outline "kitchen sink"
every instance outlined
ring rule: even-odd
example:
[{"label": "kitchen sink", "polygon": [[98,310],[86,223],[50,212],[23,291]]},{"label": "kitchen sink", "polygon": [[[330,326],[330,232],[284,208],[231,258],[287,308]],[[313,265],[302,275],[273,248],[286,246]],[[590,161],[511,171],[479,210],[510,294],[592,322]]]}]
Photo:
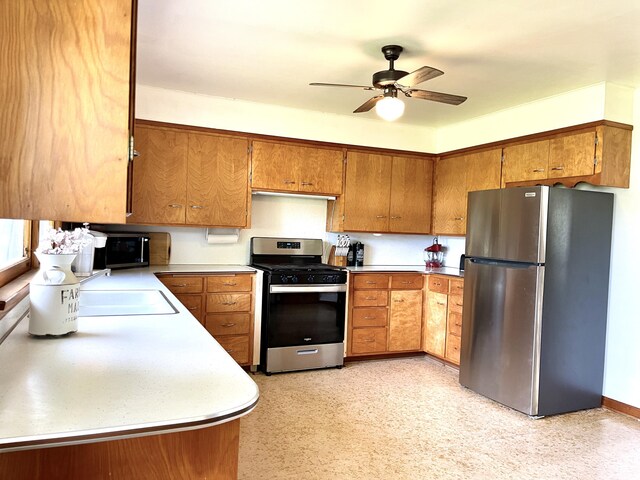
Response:
[{"label": "kitchen sink", "polygon": [[160,290],[81,290],[79,300],[80,305],[79,316],[113,316],[146,315],[176,314],[177,310],[169,301]]}]

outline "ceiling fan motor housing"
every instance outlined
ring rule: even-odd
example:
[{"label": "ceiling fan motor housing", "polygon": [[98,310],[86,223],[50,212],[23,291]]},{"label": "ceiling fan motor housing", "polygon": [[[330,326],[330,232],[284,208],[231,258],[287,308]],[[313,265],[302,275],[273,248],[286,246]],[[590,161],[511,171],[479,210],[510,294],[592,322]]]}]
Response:
[{"label": "ceiling fan motor housing", "polygon": [[372,78],[372,82],[375,87],[384,89],[384,87],[388,85],[393,85],[397,81],[408,74],[408,72],[400,70],[383,70],[385,71],[376,72]]}]

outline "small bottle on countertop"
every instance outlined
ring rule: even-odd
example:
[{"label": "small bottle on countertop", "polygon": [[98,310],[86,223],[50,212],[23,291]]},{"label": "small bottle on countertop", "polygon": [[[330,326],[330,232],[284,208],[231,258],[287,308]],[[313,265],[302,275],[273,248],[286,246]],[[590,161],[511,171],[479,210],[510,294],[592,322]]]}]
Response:
[{"label": "small bottle on countertop", "polygon": [[354,244],[350,243],[348,248],[347,257],[347,266],[354,266],[356,265],[356,261],[355,248]]},{"label": "small bottle on countertop", "polygon": [[355,266],[363,266],[364,262],[364,244],[360,242],[357,242],[355,246]]}]

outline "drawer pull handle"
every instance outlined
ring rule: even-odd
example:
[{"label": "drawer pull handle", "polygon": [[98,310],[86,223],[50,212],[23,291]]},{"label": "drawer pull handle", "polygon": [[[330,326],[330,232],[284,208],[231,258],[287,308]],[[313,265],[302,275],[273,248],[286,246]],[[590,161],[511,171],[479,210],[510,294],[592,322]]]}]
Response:
[{"label": "drawer pull handle", "polygon": [[536,173],[541,173],[545,171],[545,169],[541,168],[537,169],[533,169],[532,171]]},{"label": "drawer pull handle", "polygon": [[442,302],[437,302],[438,305],[444,306],[446,304]]},{"label": "drawer pull handle", "polygon": [[387,216],[385,215],[376,215],[376,218],[379,219],[387,218]]},{"label": "drawer pull handle", "polygon": [[187,287],[187,284],[175,284],[177,285],[173,285],[173,286],[178,288]]},{"label": "drawer pull handle", "polygon": [[564,167],[563,166],[560,166],[556,167],[552,167],[551,170],[555,171],[559,171],[564,170]]},{"label": "drawer pull handle", "polygon": [[396,303],[404,303],[404,300],[400,299],[398,299],[393,301]]},{"label": "drawer pull handle", "polygon": [[462,307],[463,305],[464,304],[458,303],[456,301],[455,305]]},{"label": "drawer pull handle", "polygon": [[374,319],[377,317],[373,316],[365,316],[364,319]]},{"label": "drawer pull handle", "polygon": [[378,298],[376,297],[365,297],[365,300],[375,300]]},{"label": "drawer pull handle", "polygon": [[434,282],[434,285],[437,286],[441,286],[441,283],[437,282]]},{"label": "drawer pull handle", "polygon": [[198,307],[189,307],[188,310],[193,311],[198,309]]},{"label": "drawer pull handle", "polygon": [[223,302],[222,305],[226,305],[228,306],[237,304],[237,302],[233,301],[235,302]]},{"label": "drawer pull handle", "polygon": [[205,206],[195,205],[191,205],[190,208],[193,209],[203,209],[204,207]]},{"label": "drawer pull handle", "polygon": [[375,285],[378,283],[374,281],[367,281],[364,283],[371,285]]},{"label": "drawer pull handle", "polygon": [[225,323],[227,324],[222,324],[222,326],[227,328],[232,327],[236,325],[235,323]]},{"label": "drawer pull handle", "polygon": [[288,180],[287,179],[283,180],[283,183],[286,184],[295,184],[296,182],[292,180]]},{"label": "drawer pull handle", "polygon": [[236,351],[233,349],[227,349],[227,351],[226,349],[227,353],[232,353]]},{"label": "drawer pull handle", "polygon": [[455,325],[458,327],[461,327],[461,323],[457,323],[456,321]]},{"label": "drawer pull handle", "polygon": [[235,286],[238,284],[234,282],[223,282],[223,285],[226,286]]},{"label": "drawer pull handle", "polygon": [[301,185],[304,186],[313,186],[313,183],[311,182],[303,182],[305,181],[301,182]]},{"label": "drawer pull handle", "polygon": [[391,216],[391,219],[400,219],[403,217],[399,216]]},{"label": "drawer pull handle", "polygon": [[168,207],[173,208],[182,208],[184,207],[180,204],[169,204]]},{"label": "drawer pull handle", "polygon": [[363,339],[363,342],[367,343],[371,343],[375,342],[375,339],[371,338],[367,338],[369,339]]},{"label": "drawer pull handle", "polygon": [[412,281],[402,281],[401,283],[405,285],[413,285],[414,282]]}]

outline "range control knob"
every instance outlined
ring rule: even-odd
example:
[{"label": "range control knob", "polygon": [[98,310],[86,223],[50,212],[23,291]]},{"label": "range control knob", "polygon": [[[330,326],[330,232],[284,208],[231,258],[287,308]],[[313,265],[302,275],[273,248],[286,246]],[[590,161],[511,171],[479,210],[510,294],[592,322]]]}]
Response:
[{"label": "range control knob", "polygon": [[289,278],[291,278],[291,282],[294,283],[298,283],[298,277],[295,275],[293,275]]},{"label": "range control knob", "polygon": [[313,275],[309,275],[307,279],[307,282],[310,283],[314,283],[314,277]]},{"label": "range control knob", "polygon": [[284,275],[282,275],[281,278],[281,282],[283,283],[287,283],[288,281],[287,277]]}]

